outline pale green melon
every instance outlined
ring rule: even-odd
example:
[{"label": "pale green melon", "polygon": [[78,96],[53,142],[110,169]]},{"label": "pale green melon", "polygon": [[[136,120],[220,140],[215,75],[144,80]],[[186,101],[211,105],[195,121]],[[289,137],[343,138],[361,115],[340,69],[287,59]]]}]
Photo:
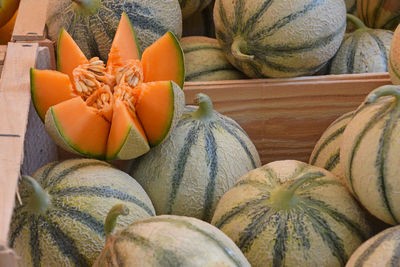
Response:
[{"label": "pale green melon", "polygon": [[388,266],[392,267],[399,266],[400,262],[400,226],[396,226],[385,230],[371,238],[361,245],[353,254],[350,258],[345,267],[378,266]]},{"label": "pale green melon", "polygon": [[365,240],[371,236],[371,229],[363,212],[346,188],[334,175],[324,169],[293,160],[273,162],[250,172],[237,181],[232,189],[225,193],[219,202],[212,220],[212,224],[218,227],[234,241],[242,251],[253,267],[263,266],[344,266],[351,255]]},{"label": "pale green melon", "polygon": [[[108,237],[105,247],[93,266],[94,267],[100,267],[107,266],[111,267],[130,266],[166,266],[197,267],[209,266],[210,267],[250,267],[250,265],[238,247],[225,234],[215,227],[198,219],[180,216],[164,215],[138,221],[130,225],[112,236]],[[111,210],[109,214],[114,216]]]},{"label": "pale green melon", "polygon": [[400,126],[399,122],[400,114],[400,86],[386,85],[376,89],[369,94],[364,102],[359,108],[358,112],[348,124],[343,134],[343,140],[340,150],[340,156],[347,185],[353,194],[370,213],[386,223],[395,225],[400,223],[400,207],[398,204],[400,201],[400,166],[398,163],[400,151]]},{"label": "pale green melon", "polygon": [[200,107],[187,106],[181,119],[166,141],[138,159],[132,164],[130,173],[143,187],[150,197],[158,215],[165,214],[171,214],[195,217],[206,221],[210,221],[217,203],[220,198],[234,183],[240,177],[249,171],[260,166],[260,159],[255,147],[243,129],[233,120],[214,111],[210,99],[205,94],[198,94]]},{"label": "pale green melon", "polygon": [[342,180],[344,176],[341,163],[340,162],[340,147],[342,140],[343,133],[347,125],[353,116],[355,111],[352,111],[341,116],[333,122],[330,125],[324,132],[320,138],[317,142],[314,148],[309,160],[309,164],[326,169],[335,175]]},{"label": "pale green melon", "polygon": [[216,39],[200,36],[183,37],[180,42],[184,54],[185,62],[185,81],[205,81],[228,80],[244,79],[246,76],[232,66],[226,58],[217,40]]},{"label": "pale green melon", "polygon": [[250,77],[290,77],[313,74],[323,67],[335,54],[339,48],[343,38],[346,26],[346,8],[343,0],[256,0],[249,1],[233,0],[216,0],[214,10],[214,21],[216,29],[216,36],[230,63]]},{"label": "pale green melon", "polygon": [[19,189],[23,205],[15,206],[9,237],[9,244],[16,252],[20,258],[18,263],[22,266],[91,266],[103,248],[105,240],[104,221],[108,212],[114,205],[122,203],[131,209],[130,215],[121,219],[116,227],[120,228],[126,226],[137,220],[156,215],[149,198],[139,184],[129,175],[112,167],[107,162],[89,159],[74,159],[61,162],[53,162],[41,168],[34,173],[32,178],[25,178]]},{"label": "pale green melon", "polygon": [[177,0],[126,0],[122,1],[116,0],[57,0],[48,5],[47,24],[48,34],[51,40],[56,42],[61,28],[65,28],[71,35],[88,58],[96,56],[100,56],[101,59],[106,60],[121,16],[124,11],[127,14],[131,21],[136,31],[138,40],[142,51],[161,37],[168,31],[173,32],[180,39],[182,31],[182,18],[179,4]]},{"label": "pale green melon", "polygon": [[348,14],[348,22],[354,24],[357,29],[353,32],[346,34],[345,39],[331,63],[330,72],[332,74],[342,74],[363,73],[388,72],[388,60],[391,42],[393,37],[393,32],[389,30],[375,29],[367,28],[357,17]]}]

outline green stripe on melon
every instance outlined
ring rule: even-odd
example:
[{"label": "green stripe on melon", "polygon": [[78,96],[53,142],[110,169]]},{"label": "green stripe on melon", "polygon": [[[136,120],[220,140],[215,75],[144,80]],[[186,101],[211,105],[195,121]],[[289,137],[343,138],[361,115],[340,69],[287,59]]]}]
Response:
[{"label": "green stripe on melon", "polygon": [[329,73],[334,74],[368,73],[379,72],[388,72],[388,58],[390,49],[390,45],[393,37],[393,32],[388,30],[374,29],[367,28],[357,17],[348,14],[348,21],[353,22],[358,29],[351,33],[347,34],[340,48],[335,56],[332,60]]},{"label": "green stripe on melon", "polygon": [[185,37],[181,39],[181,44],[185,59],[185,81],[203,81],[226,80],[245,79],[245,75],[233,67],[226,58],[222,51],[221,47],[219,45],[217,40],[211,38],[199,36],[194,36],[190,37]]},{"label": "green stripe on melon", "polygon": [[106,246],[96,261],[93,267],[102,266],[125,266],[134,264],[136,266],[231,266],[250,266],[250,265],[237,246],[225,235],[220,230],[209,224],[194,218],[168,215],[153,217],[155,218],[148,220],[141,220],[134,223],[107,239]]},{"label": "green stripe on melon", "polygon": [[309,164],[319,167],[323,168],[331,172],[341,179],[343,179],[344,176],[341,164],[340,163],[340,147],[342,140],[342,136],[345,129],[347,125],[353,116],[354,114],[354,110],[341,116],[333,122],[330,125],[324,132],[320,138],[317,142],[314,148],[309,160]]},{"label": "green stripe on melon", "polygon": [[347,126],[343,136],[340,155],[345,173],[345,177],[350,190],[367,210],[373,215],[385,222],[394,225],[399,223],[400,219],[400,208],[397,204],[400,200],[399,192],[400,188],[399,178],[400,167],[397,162],[400,149],[399,137],[400,126],[398,122],[400,115],[400,87],[387,85],[379,88],[371,92],[352,120]]},{"label": "green stripe on melon", "polygon": [[182,18],[179,3],[175,0],[152,1],[146,0],[127,0],[123,1],[115,0],[71,0],[58,0],[48,6],[48,19],[46,23],[49,36],[52,40],[56,41],[61,28],[65,28],[71,35],[88,58],[96,56],[100,56],[101,59],[106,60],[122,13],[125,12],[130,19],[137,33],[137,37],[142,51],[157,40],[168,31],[172,32],[180,39],[182,31]]},{"label": "green stripe on melon", "polygon": [[165,142],[154,148],[150,152],[134,161],[130,173],[143,187],[149,195],[158,214],[169,214],[189,216],[209,221],[211,218],[217,202],[224,192],[228,190],[239,177],[260,165],[259,156],[252,142],[242,128],[233,120],[220,114],[212,109],[212,103],[206,95],[199,94],[200,108],[188,106],[176,127]]},{"label": "green stripe on melon", "polygon": [[9,237],[9,244],[17,253],[21,259],[20,263],[24,266],[91,266],[103,247],[105,241],[104,220],[108,210],[116,204],[121,203],[125,204],[131,211],[130,215],[120,220],[118,228],[125,226],[136,220],[156,215],[154,209],[149,198],[137,182],[128,175],[112,167],[108,163],[100,161],[87,159],[76,159],[60,162],[51,163],[34,172],[33,178],[25,178],[20,190],[23,205],[15,207]]},{"label": "green stripe on melon", "polygon": [[388,229],[382,232],[371,238],[360,246],[354,253],[349,260],[346,267],[376,266],[399,266],[400,258],[400,226],[396,226]]},{"label": "green stripe on melon", "polygon": [[273,162],[250,172],[237,181],[234,187],[224,194],[217,207],[212,220],[212,224],[218,227],[236,243],[253,266],[263,266],[267,263],[272,266],[344,266],[346,262],[355,249],[371,234],[365,215],[342,183],[333,175],[324,169],[296,161],[289,160]]},{"label": "green stripe on melon", "polygon": [[251,77],[290,77],[311,74],[316,72],[326,64],[334,55],[337,51],[343,38],[346,26],[346,8],[343,0],[303,0],[297,1],[259,0],[253,1],[233,0],[216,0],[214,11],[214,20],[217,38],[229,61],[240,70]]}]

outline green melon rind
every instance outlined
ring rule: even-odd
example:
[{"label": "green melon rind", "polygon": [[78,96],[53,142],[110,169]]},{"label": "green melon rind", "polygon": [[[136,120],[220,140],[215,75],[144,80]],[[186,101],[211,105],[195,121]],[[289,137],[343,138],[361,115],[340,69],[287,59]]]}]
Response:
[{"label": "green melon rind", "polygon": [[174,129],[182,115],[184,111],[185,103],[185,96],[181,88],[175,82],[171,81],[170,82],[170,96],[172,100],[173,98],[173,106],[172,106],[169,114],[168,115],[170,119],[170,123],[167,129],[165,129],[164,134],[158,139],[149,143],[151,147],[157,146],[165,141]]},{"label": "green melon rind", "polygon": [[181,46],[179,41],[175,35],[175,34],[170,31],[167,32],[167,33],[171,38],[173,41],[175,47],[178,54],[177,61],[179,67],[179,71],[178,76],[179,74],[180,79],[177,83],[177,84],[183,91],[185,79],[185,71],[184,54]]},{"label": "green melon rind", "polygon": [[391,42],[393,36],[393,32],[388,30],[374,29],[360,29],[348,34],[342,44],[334,58],[332,60],[330,68],[330,74],[344,74],[363,73],[386,72],[388,71],[388,60]]},{"label": "green melon rind", "polygon": [[35,107],[36,112],[41,120],[43,123],[45,119],[43,114],[40,114],[40,113],[37,106],[38,104],[38,100],[36,96],[35,78],[35,70],[36,69],[32,68],[30,70],[30,76],[31,94],[31,98],[33,103],[34,109]]},{"label": "green melon rind", "polygon": [[398,264],[398,260],[400,256],[400,226],[394,226],[383,231],[368,240],[361,245],[352,255],[346,265],[346,267],[371,266],[395,266]]},{"label": "green melon rind", "polygon": [[117,160],[115,159],[126,160],[136,158],[146,153],[151,149],[147,141],[142,136],[136,128],[131,124],[129,124],[124,139],[119,148],[114,154],[110,155],[107,154],[107,160]]},{"label": "green melon rind", "polygon": [[52,106],[46,113],[45,120],[45,128],[47,132],[54,142],[59,146],[65,150],[71,153],[89,157],[101,160],[105,158],[105,155],[100,155],[89,153],[80,149],[79,146],[70,141],[63,133],[61,127],[58,122],[56,114],[55,114]]},{"label": "green melon rind", "polygon": [[216,39],[200,36],[192,36],[188,37],[181,38],[181,45],[185,59],[185,81],[204,81],[227,80],[243,79],[247,77],[232,66],[226,58]]},{"label": "green melon rind", "polygon": [[[364,213],[345,187],[336,177],[326,170],[297,161],[288,160],[273,162],[252,171],[237,181],[234,187],[224,194],[217,207],[212,222],[235,242],[253,266],[264,266],[266,262],[271,262],[271,266],[344,266],[348,258],[372,233],[371,228]],[[294,191],[295,196],[289,200],[282,189],[289,188],[301,179],[305,182]],[[286,202],[287,206],[279,206]]]}]

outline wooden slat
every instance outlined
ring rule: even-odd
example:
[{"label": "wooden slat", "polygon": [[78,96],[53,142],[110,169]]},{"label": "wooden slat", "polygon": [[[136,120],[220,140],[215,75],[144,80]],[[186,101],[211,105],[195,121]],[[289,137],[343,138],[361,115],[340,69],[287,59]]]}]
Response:
[{"label": "wooden slat", "polygon": [[0,78],[1,76],[1,75],[4,63],[7,47],[6,45],[0,45]]},{"label": "wooden slat", "polygon": [[12,41],[25,41],[44,40],[46,36],[45,30],[45,26],[47,9],[48,0],[20,0],[20,4],[16,21],[12,37]]},{"label": "wooden slat", "polygon": [[356,108],[370,91],[382,85],[391,83],[388,74],[375,74],[371,75],[360,75],[357,80],[357,75],[350,77],[332,77],[306,78],[294,80],[290,79],[282,80],[278,83],[267,80],[252,81],[247,83],[232,83],[227,81],[210,83],[185,83],[185,90],[187,104],[192,104],[196,94],[202,92],[210,96],[213,101],[216,110],[236,120],[245,130],[256,145],[263,163],[267,163],[275,160],[292,159],[307,161],[317,140],[332,121],[341,115]]},{"label": "wooden slat", "polygon": [[0,157],[0,245],[7,246],[7,240],[10,222],[14,204],[15,196],[23,155],[23,150],[24,138],[28,121],[28,112],[30,101],[30,88],[29,69],[35,65],[36,53],[38,48],[38,44],[29,44],[9,43],[2,76],[0,83],[0,146],[1,150]]}]

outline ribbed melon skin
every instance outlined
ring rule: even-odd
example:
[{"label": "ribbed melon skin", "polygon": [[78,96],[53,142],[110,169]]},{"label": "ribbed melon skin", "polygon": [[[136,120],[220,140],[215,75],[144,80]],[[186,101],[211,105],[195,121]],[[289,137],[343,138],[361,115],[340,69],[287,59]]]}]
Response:
[{"label": "ribbed melon skin", "polygon": [[368,27],[378,29],[386,29],[394,31],[400,22],[400,2],[396,0],[357,0],[357,11],[361,19]]},{"label": "ribbed melon skin", "polygon": [[184,267],[223,266],[231,266],[250,267],[250,265],[237,246],[223,233],[220,230],[209,224],[194,218],[180,216],[164,215],[138,221],[132,224],[118,233],[108,240],[105,248],[94,265],[94,267],[107,266],[180,266]]},{"label": "ribbed melon skin", "polygon": [[192,15],[201,11],[209,5],[212,1],[213,0],[179,0],[179,3],[181,7],[182,13],[182,17],[184,20],[187,19],[192,16]]},{"label": "ribbed melon skin", "polygon": [[388,30],[374,29],[359,29],[354,32],[347,34],[340,48],[332,61],[330,73],[335,74],[370,73],[377,72],[388,72],[388,61],[390,46],[393,36],[393,32]]},{"label": "ribbed melon skin", "polygon": [[313,150],[309,160],[309,164],[326,169],[335,175],[342,180],[344,175],[340,161],[340,147],[342,140],[342,136],[345,129],[348,123],[354,115],[354,111],[345,114],[341,116],[333,122],[330,125],[324,132],[319,139],[316,144]]},{"label": "ribbed melon skin", "polygon": [[186,81],[205,81],[228,80],[244,79],[246,76],[232,66],[226,58],[217,40],[212,38],[197,36],[192,36],[190,37],[185,37],[181,39],[181,46],[184,52]]},{"label": "ribbed melon skin", "polygon": [[[273,162],[251,171],[236,182],[234,187],[224,194],[217,206],[212,222],[235,242],[242,251],[253,267],[262,266],[344,266],[350,256],[363,241],[370,237],[370,228],[361,209],[342,183],[333,175],[324,169],[293,160]],[[295,196],[288,208],[273,206],[272,197],[285,185],[306,177],[314,177],[301,185],[295,192]]]},{"label": "ribbed melon skin", "polygon": [[[325,65],[334,55],[337,51],[343,38],[346,26],[346,8],[343,0],[259,0],[250,1],[234,0],[216,0],[214,10],[214,21],[216,29],[216,36],[229,61],[236,67],[250,77],[290,77],[313,74]],[[232,46],[235,39],[242,54],[253,55],[255,59],[248,59],[233,55]]]},{"label": "ribbed melon skin", "polygon": [[346,182],[354,195],[370,213],[388,224],[395,225],[400,222],[400,208],[397,204],[400,200],[400,185],[399,180],[400,166],[398,163],[398,158],[400,150],[400,144],[398,141],[400,137],[400,124],[397,123],[399,116],[394,97],[387,97],[382,97],[372,103],[363,105],[347,126],[343,134],[343,140],[340,151],[340,156],[344,171]]},{"label": "ribbed melon skin", "polygon": [[400,226],[396,226],[385,230],[371,238],[360,246],[353,254],[347,263],[346,267],[373,266],[388,266],[392,267],[399,266],[400,250]]},{"label": "ribbed melon skin", "polygon": [[210,221],[219,198],[232,186],[237,179],[249,171],[260,166],[260,159],[255,147],[243,129],[234,121],[214,111],[214,120],[200,120],[192,117],[191,112],[195,111],[196,107],[188,106],[185,110],[184,114],[167,140],[143,156],[135,160],[131,167],[130,173],[142,186],[150,197],[158,215],[165,214],[180,215],[199,218],[206,221]]},{"label": "ribbed melon skin", "polygon": [[15,208],[12,220],[9,240],[9,244],[17,253],[20,258],[19,265],[24,266],[91,266],[105,245],[104,221],[108,212],[114,205],[124,203],[130,210],[130,214],[121,218],[118,222],[117,227],[124,227],[137,220],[155,215],[155,211],[149,198],[139,184],[127,174],[112,167],[108,163],[90,159],[74,159],[61,162],[50,163],[36,171],[33,176],[51,197],[51,205],[44,214],[33,214],[27,206],[29,202],[28,192],[26,186],[20,186],[19,191],[21,195],[23,205]]},{"label": "ribbed melon skin", "polygon": [[86,15],[75,11],[77,5],[70,0],[57,0],[48,5],[48,15],[47,26],[50,39],[56,41],[61,28],[65,28],[71,35],[88,58],[98,56],[106,61],[122,12],[126,12],[130,19],[137,34],[137,37],[142,51],[162,36],[169,30],[180,39],[182,32],[182,18],[179,4],[177,0],[165,0],[161,1],[147,0],[127,0],[123,1],[115,0],[89,0],[88,2],[92,3],[99,2],[100,8],[92,15]]}]

